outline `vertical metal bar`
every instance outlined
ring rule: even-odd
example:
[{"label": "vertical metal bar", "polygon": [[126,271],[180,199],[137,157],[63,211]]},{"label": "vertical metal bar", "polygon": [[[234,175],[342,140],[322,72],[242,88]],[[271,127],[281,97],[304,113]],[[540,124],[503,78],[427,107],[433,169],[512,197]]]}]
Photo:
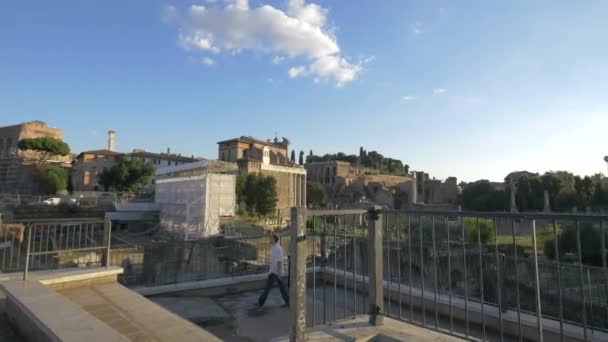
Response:
[{"label": "vertical metal bar", "polygon": [[[30,244],[30,253],[32,250],[35,254],[36,250],[36,231],[38,230],[39,226],[32,226],[31,229],[33,231],[31,235]],[[35,255],[31,255],[29,260],[31,265],[31,267],[35,269],[36,262],[36,258],[37,259]]]},{"label": "vertical metal bar", "polygon": [[58,251],[60,251],[62,250],[63,240],[63,224],[60,224],[58,225],[59,229],[59,236]]},{"label": "vertical metal bar", "polygon": [[504,341],[504,336],[503,315],[502,317],[503,308],[501,288],[502,288],[501,273],[500,262],[498,250],[498,226],[496,217],[493,217],[492,224],[493,222],[495,237],[495,254],[496,268],[497,294],[499,313],[500,338],[501,341]]},{"label": "vertical metal bar", "polygon": [[26,251],[25,262],[23,278],[24,281],[27,280],[29,268],[30,247],[31,243],[31,232],[32,230],[30,225],[27,225],[26,228],[28,232],[27,233],[27,240]]},{"label": "vertical metal bar", "polygon": [[326,216],[323,216],[323,221],[322,219],[323,224],[322,233],[321,250],[323,263],[322,265],[323,271],[322,269],[321,275],[323,282],[323,324],[327,324],[327,291],[326,276],[328,260],[327,259],[327,246],[326,221]]},{"label": "vertical metal bar", "polygon": [[[43,225],[39,230],[37,235],[39,236],[39,253],[42,252],[43,241],[44,231],[47,230],[48,230],[49,225]],[[40,253],[39,255],[35,257],[38,259],[38,263],[39,267],[41,267],[42,261],[42,256]],[[35,240],[36,236],[36,234],[34,238]]]},{"label": "vertical metal bar", "polygon": [[77,226],[78,225],[74,224],[72,226],[72,249],[76,248],[75,247],[76,241],[76,232]]},{"label": "vertical metal bar", "polygon": [[312,216],[312,227],[313,247],[313,269],[312,292],[313,297],[312,304],[312,326],[315,327],[316,325],[316,283],[317,285],[316,276],[316,266],[317,252],[316,247],[317,243],[316,238],[317,240],[316,223],[316,216]]},{"label": "vertical metal bar", "polygon": [[[6,272],[5,265],[6,258],[6,254],[7,248],[3,248],[2,267],[2,272]],[[8,231],[8,229],[7,228],[4,232],[4,241],[7,241]],[[11,246],[10,250],[12,254],[12,245],[13,239],[11,239]],[[1,220],[2,216],[1,215],[3,214],[0,214],[0,225],[2,224]]]},{"label": "vertical metal bar", "polygon": [[402,239],[401,228],[402,228],[399,224],[399,220],[395,220],[397,221],[396,227],[397,231],[397,240],[398,244],[397,251],[397,256],[398,262],[397,260],[398,270],[398,287],[399,309],[399,319],[402,319],[402,300],[401,285],[402,281],[401,276],[402,263],[401,252],[403,244]]},{"label": "vertical metal bar", "polygon": [[433,259],[433,267],[434,289],[434,297],[435,319],[435,328],[438,328],[439,319],[438,312],[438,297],[437,262],[436,238],[435,223],[435,216],[432,216],[432,237]]},{"label": "vertical metal bar", "polygon": [[[605,232],[605,228],[602,220],[600,220],[601,242],[601,247],[602,265],[602,269],[604,277],[604,296],[608,296],[608,272],[606,256],[606,252],[605,239],[606,239]],[[608,320],[608,306],[606,306],[607,314],[606,316]]]},{"label": "vertical metal bar", "polygon": [[45,263],[48,268],[49,263],[48,260],[50,254],[49,253],[49,242],[51,238],[50,237],[51,233],[51,229],[50,226],[47,230],[47,237],[45,246],[45,250],[47,253],[45,256]]},{"label": "vertical metal bar", "polygon": [[423,240],[423,236],[422,229],[423,231],[422,222],[422,216],[419,216],[419,228],[420,250],[420,267],[421,289],[422,311],[422,325],[426,327],[426,309],[424,292],[424,261]]},{"label": "vertical metal bar", "polygon": [[470,337],[469,322],[468,297],[468,283],[467,268],[466,245],[464,218],[460,216],[460,220],[462,231],[462,238],[463,260],[463,274],[464,280],[465,302],[464,301],[465,309],[465,317],[466,333],[466,337]]},{"label": "vertical metal bar", "polygon": [[110,263],[111,243],[111,235],[112,225],[110,220],[107,220],[103,223],[106,225],[107,229],[107,238],[106,257],[106,268],[110,268]]},{"label": "vertical metal bar", "polygon": [[580,237],[580,224],[578,220],[576,222],[576,233],[577,253],[579,264],[580,289],[581,298],[583,303],[583,309],[582,316],[583,320],[584,338],[586,342],[588,338],[587,335],[587,312],[585,296],[584,291],[584,281],[583,268],[582,253]]},{"label": "vertical metal bar", "polygon": [[451,261],[451,247],[450,230],[448,216],[445,216],[445,226],[447,230],[447,241],[448,263],[448,272],[449,306],[449,311],[450,329],[450,333],[453,333],[453,311],[452,294]]},{"label": "vertical metal bar", "polygon": [[334,216],[333,235],[333,249],[334,265],[333,269],[334,277],[333,282],[334,286],[333,299],[334,299],[333,304],[333,321],[336,321],[337,317],[337,289],[337,254],[338,250],[337,237],[337,228],[336,224],[337,216]]},{"label": "vertical metal bar", "polygon": [[[21,251],[22,247],[22,243],[20,240],[17,252],[16,269],[20,269]],[[25,237],[25,233],[24,231],[24,235]],[[27,225],[26,226],[27,228]],[[12,257],[12,254],[11,255]]]},{"label": "vertical metal bar", "polygon": [[516,302],[518,325],[518,329],[519,341],[522,342],[523,340],[521,317],[520,295],[519,290],[519,273],[518,256],[516,239],[515,224],[515,220],[513,217],[511,220],[512,235],[513,243],[514,260],[515,270],[516,292]]},{"label": "vertical metal bar", "polygon": [[535,292],[536,301],[537,321],[539,342],[543,342],[542,319],[542,309],[540,287],[540,280],[538,262],[537,240],[536,235],[536,222],[533,218],[532,222],[533,238],[534,263],[535,281],[535,286],[536,294]]},{"label": "vertical metal bar", "polygon": [[413,303],[412,298],[413,300],[412,290],[413,286],[412,279],[412,243],[411,220],[411,216],[409,215],[407,216],[408,222],[408,230],[407,234],[408,244],[408,278],[409,296],[409,300],[408,304],[410,313],[410,321],[412,322],[414,321],[413,312]]},{"label": "vertical metal bar", "polygon": [[343,215],[342,218],[343,240],[343,258],[344,262],[343,263],[344,267],[343,274],[343,292],[344,290],[343,299],[343,307],[344,305],[343,319],[346,319],[348,309],[347,294],[347,272],[348,248],[346,230],[346,215]]},{"label": "vertical metal bar", "polygon": [[[385,227],[386,247],[387,262],[386,266],[387,276],[388,292],[387,313],[390,317],[391,311],[391,294],[392,290],[391,281],[391,265],[390,261],[391,249],[391,241],[392,237],[390,229],[390,213],[385,214],[386,218],[385,223]],[[384,247],[384,241],[382,241]]]},{"label": "vertical metal bar", "polygon": [[480,293],[481,313],[482,323],[483,341],[487,340],[486,327],[485,314],[484,309],[485,305],[484,294],[483,268],[483,261],[481,239],[481,230],[479,221],[479,217],[476,217],[477,239],[478,244],[479,264],[479,272]]},{"label": "vertical metal bar", "polygon": [[589,301],[589,309],[590,315],[589,320],[591,332],[591,335],[593,335],[593,325],[594,327],[593,318],[593,311],[594,313],[593,306],[591,282],[591,279],[589,267],[586,267],[588,295]]},{"label": "vertical metal bar", "polygon": [[82,238],[82,231],[83,225],[86,225],[86,223],[82,223],[80,224],[79,225],[78,242],[78,246],[79,250],[81,248]]},{"label": "vertical metal bar", "polygon": [[353,263],[353,295],[354,293],[353,300],[353,317],[357,316],[357,299],[358,295],[357,290],[357,248],[356,250],[357,242],[357,236],[355,224],[356,216],[352,216],[352,229],[353,245],[352,249]]},{"label": "vertical metal bar", "polygon": [[560,260],[559,247],[556,223],[555,219],[552,220],[552,224],[554,240],[554,253],[556,261],[557,271],[558,298],[559,302],[559,309],[560,331],[560,341],[563,342],[564,340],[564,334],[563,325],[564,321],[563,308],[563,292],[561,282],[561,269]]}]

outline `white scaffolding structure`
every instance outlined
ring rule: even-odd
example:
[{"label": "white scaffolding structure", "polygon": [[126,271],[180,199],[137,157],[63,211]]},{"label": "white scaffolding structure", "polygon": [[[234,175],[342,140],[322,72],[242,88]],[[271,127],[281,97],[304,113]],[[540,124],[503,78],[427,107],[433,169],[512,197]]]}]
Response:
[{"label": "white scaffolding structure", "polygon": [[156,187],[155,202],[159,205],[161,225],[164,229],[180,240],[191,240],[203,238],[219,234],[220,218],[235,216],[236,208],[236,196],[235,192],[237,168],[235,163],[205,160],[200,162],[159,169],[156,173]]}]

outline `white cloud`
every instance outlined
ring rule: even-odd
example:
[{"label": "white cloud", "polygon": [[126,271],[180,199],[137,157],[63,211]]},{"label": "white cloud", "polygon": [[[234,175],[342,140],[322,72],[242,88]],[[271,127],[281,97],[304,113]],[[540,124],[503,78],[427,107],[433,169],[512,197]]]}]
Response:
[{"label": "white cloud", "polygon": [[426,31],[424,31],[422,22],[418,21],[416,21],[411,30],[413,34],[418,35],[420,35],[424,33]]},{"label": "white cloud", "polygon": [[305,67],[301,66],[297,67],[292,67],[288,70],[288,74],[290,78],[295,78],[305,74],[307,72]]},{"label": "white cloud", "polygon": [[201,62],[206,65],[212,65],[216,62],[214,60],[208,57],[204,57],[206,58],[203,58]]},{"label": "white cloud", "polygon": [[274,55],[272,62],[277,65],[286,58],[308,59],[307,64],[290,68],[287,74],[292,78],[302,76],[307,76],[321,80],[332,80],[339,86],[356,79],[362,70],[362,65],[372,60],[353,62],[341,55],[339,45],[336,38],[326,24],[327,20],[328,10],[318,5],[300,0],[288,0],[287,8],[283,10],[267,5],[251,8],[247,0],[226,0],[210,5],[192,5],[179,20],[180,32],[178,38],[181,46],[188,50],[201,50],[216,53],[224,52],[234,54],[244,50],[253,50]]},{"label": "white cloud", "polygon": [[446,92],[446,89],[442,88],[437,88],[433,89],[433,94],[438,95],[442,94]]},{"label": "white cloud", "polygon": [[175,6],[171,5],[165,5],[164,7],[163,5],[162,13],[161,17],[163,21],[167,23],[175,21],[178,17],[178,12]]},{"label": "white cloud", "polygon": [[405,101],[412,101],[416,99],[416,97],[414,96],[408,95],[406,95],[401,98]]}]

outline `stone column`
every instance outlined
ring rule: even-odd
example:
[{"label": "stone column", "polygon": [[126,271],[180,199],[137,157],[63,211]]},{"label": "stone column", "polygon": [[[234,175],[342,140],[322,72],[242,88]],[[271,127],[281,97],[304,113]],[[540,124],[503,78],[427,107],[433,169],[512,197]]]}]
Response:
[{"label": "stone column", "polygon": [[301,191],[302,195],[301,196],[302,202],[302,206],[305,207],[306,207],[307,204],[306,199],[307,192],[306,194],[306,183],[307,185],[306,175],[301,175]]},{"label": "stone column", "polygon": [[551,212],[550,202],[549,199],[549,195],[548,190],[544,190],[544,207],[543,211],[547,213]]},{"label": "stone column", "polygon": [[306,227],[305,223],[306,219],[306,208],[300,207],[293,207],[291,210],[291,223],[290,266],[290,317],[291,321],[290,334],[290,342],[296,342],[305,341],[306,337],[306,237],[305,233]]},{"label": "stone column", "polygon": [[411,182],[410,191],[410,205],[412,206],[417,203],[417,183],[416,172],[411,173],[413,174]]},{"label": "stone column", "polygon": [[368,210],[368,245],[369,267],[369,323],[374,326],[383,326],[384,301],[383,276],[383,248],[382,241],[383,237],[382,224],[382,214],[380,206],[374,206]]},{"label": "stone column", "polygon": [[512,213],[516,213],[518,212],[515,198],[516,188],[513,182],[514,181],[511,181],[510,186],[510,210]]},{"label": "stone column", "polygon": [[301,200],[301,196],[300,177],[299,175],[295,175],[295,179],[296,195],[297,193],[296,200],[296,205],[299,207],[303,206],[302,205]]}]

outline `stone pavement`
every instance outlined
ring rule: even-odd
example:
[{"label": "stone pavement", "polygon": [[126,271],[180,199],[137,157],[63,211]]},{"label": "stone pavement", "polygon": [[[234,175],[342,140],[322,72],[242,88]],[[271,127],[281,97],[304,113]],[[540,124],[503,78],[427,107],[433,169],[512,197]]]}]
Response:
[{"label": "stone pavement", "polygon": [[[308,332],[307,337],[308,341],[330,342],[353,341],[380,342],[394,342],[398,341],[411,342],[415,341],[420,342],[449,342],[466,341],[459,338],[436,332],[413,325],[385,317],[383,326],[379,327],[369,326],[367,317],[362,316],[355,319],[350,320],[323,327],[318,328]],[[273,342],[289,342],[288,337],[282,337],[271,340]]]},{"label": "stone pavement", "polygon": [[6,303],[6,297],[4,293],[0,290],[0,341],[22,342],[26,342],[25,341],[10,324],[7,315],[5,311]]},{"label": "stone pavement", "polygon": [[117,283],[102,284],[64,289],[57,291],[124,336],[133,341],[178,341],[182,342],[193,341],[221,341],[216,336],[204,330],[155,304]]}]

